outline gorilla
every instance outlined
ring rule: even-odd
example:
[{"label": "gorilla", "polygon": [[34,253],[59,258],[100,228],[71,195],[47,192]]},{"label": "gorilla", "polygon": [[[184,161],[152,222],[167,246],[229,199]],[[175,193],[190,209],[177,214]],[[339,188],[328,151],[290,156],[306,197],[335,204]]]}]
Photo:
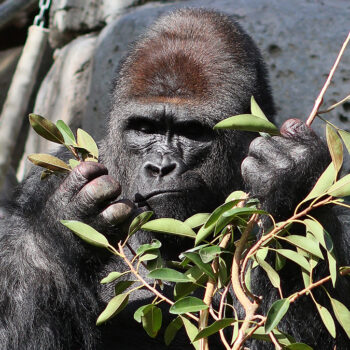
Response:
[{"label": "gorilla", "polygon": [[[251,95],[255,98],[266,114],[273,119],[274,108],[264,63],[256,46],[239,25],[226,15],[202,9],[181,9],[162,17],[135,43],[120,66],[114,84],[107,136],[102,141],[99,163],[83,162],[66,176],[53,176],[40,181],[40,169],[33,169],[17,191],[7,208],[9,214],[0,224],[0,343],[3,350],[33,350],[166,349],[161,336],[151,340],[133,319],[132,314],[142,301],[153,297],[142,289],[120,315],[103,326],[95,327],[97,317],[113,295],[113,286],[99,284],[110,271],[121,271],[126,268],[119,259],[100,249],[85,244],[60,223],[60,219],[76,219],[90,224],[116,242],[124,238],[123,225],[140,210],[146,208],[154,211],[156,217],[171,217],[183,220],[195,213],[212,211],[234,190],[244,188],[261,201],[263,207],[281,218],[285,217],[311,188],[330,160],[325,146],[312,130],[298,120],[290,120],[281,128],[282,135],[269,138],[256,137],[253,133],[234,131],[214,131],[213,126],[222,119],[238,114],[249,113]],[[292,306],[279,328],[316,349],[347,349],[349,341],[340,329],[336,341],[329,337],[310,298],[304,297]],[[319,216],[337,235],[334,240],[341,264],[346,264],[349,240],[341,230],[336,217],[320,212]],[[254,292],[263,296],[262,313],[278,297],[263,272],[258,269],[252,277]],[[186,239],[163,237],[162,255],[171,260],[190,245]],[[281,272],[286,295],[303,285],[295,265],[288,266]],[[134,248],[154,238],[152,233],[141,232],[131,238]],[[184,334],[171,343],[170,349],[192,349]],[[253,340],[249,349],[272,349],[271,344]],[[349,291],[349,287],[342,278],[338,291]],[[66,157],[65,151],[59,151],[61,157]],[[218,342],[213,348],[223,348]]]}]

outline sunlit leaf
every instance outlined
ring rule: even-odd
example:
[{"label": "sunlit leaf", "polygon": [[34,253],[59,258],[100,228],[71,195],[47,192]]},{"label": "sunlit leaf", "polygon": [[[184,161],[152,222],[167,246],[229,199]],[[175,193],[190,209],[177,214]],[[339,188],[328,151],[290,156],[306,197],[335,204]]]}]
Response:
[{"label": "sunlit leaf", "polygon": [[323,227],[320,223],[314,220],[309,219],[305,219],[304,222],[306,226],[307,230],[307,232],[310,232],[317,240],[328,252],[332,252],[333,250],[333,242],[331,237],[329,234]]},{"label": "sunlit leaf", "polygon": [[205,247],[200,250],[199,253],[201,259],[204,263],[208,263],[215,259],[221,252],[221,248],[218,246],[208,246],[210,247]]},{"label": "sunlit leaf", "polygon": [[253,208],[245,207],[241,208],[235,208],[228,210],[224,213],[223,212],[223,216],[227,217],[242,216],[254,214],[269,214],[266,211]]},{"label": "sunlit leaf", "polygon": [[105,322],[113,317],[122,311],[127,305],[129,297],[129,294],[125,293],[126,294],[120,294],[112,298],[105,309],[100,315],[97,320],[96,325],[99,325]]},{"label": "sunlit leaf", "polygon": [[267,314],[267,318],[265,324],[265,332],[268,333],[272,331],[278,324],[284,316],[285,315],[289,308],[290,303],[289,299],[285,298],[287,299],[283,299],[275,301],[270,308]]},{"label": "sunlit leaf", "polygon": [[336,318],[346,333],[349,339],[350,337],[350,312],[346,307],[346,306],[339,301],[333,298],[332,299],[328,293],[327,293],[331,303]]},{"label": "sunlit leaf", "polygon": [[244,192],[239,190],[240,191],[235,191],[233,192],[226,198],[225,203],[230,202],[228,201],[241,200],[239,199],[244,198],[248,195]]},{"label": "sunlit leaf", "polygon": [[350,153],[350,133],[344,130],[340,129],[339,128],[338,132],[342,139],[349,153]]},{"label": "sunlit leaf", "polygon": [[256,259],[259,265],[264,269],[268,276],[272,284],[275,288],[279,288],[280,286],[280,278],[277,272],[266,262],[256,257]]},{"label": "sunlit leaf", "polygon": [[294,245],[312,254],[321,259],[323,259],[323,255],[320,249],[319,244],[313,240],[312,239],[297,235],[290,235],[283,238],[283,240],[285,240]]},{"label": "sunlit leaf", "polygon": [[120,277],[121,276],[125,274],[126,273],[121,273],[116,271],[112,271],[114,272],[109,273],[107,277],[103,278],[100,283],[103,284],[109,283],[114,281]]},{"label": "sunlit leaf", "polygon": [[81,163],[77,160],[75,159],[69,159],[69,165],[71,168],[72,169],[73,169]]},{"label": "sunlit leaf", "polygon": [[134,218],[129,227],[128,234],[129,238],[131,236],[138,231],[141,227],[143,225],[148,221],[153,214],[153,212],[151,211],[147,211],[143,212]]},{"label": "sunlit leaf", "polygon": [[40,166],[47,169],[51,171],[57,172],[66,173],[71,171],[71,168],[65,162],[54,156],[47,154],[32,154],[28,156],[28,160],[29,160],[34,164],[38,166]]},{"label": "sunlit leaf", "polygon": [[230,209],[236,204],[237,204],[237,201],[233,202],[232,201],[225,203],[220,206],[214,210],[212,214],[210,216],[205,224],[205,228],[207,228],[216,222],[223,213]]},{"label": "sunlit leaf", "polygon": [[197,213],[186,220],[183,222],[192,228],[196,228],[203,225],[208,219],[210,215],[209,213]]},{"label": "sunlit leaf", "polygon": [[139,260],[140,262],[144,261],[149,261],[157,259],[159,256],[159,249],[153,249],[155,250],[150,250],[145,253],[145,254],[141,256]]},{"label": "sunlit leaf", "polygon": [[195,244],[196,246],[205,239],[214,231],[216,223],[214,222],[213,224],[206,228],[205,228],[204,224],[199,230],[195,239]]},{"label": "sunlit leaf", "polygon": [[200,257],[199,254],[192,252],[182,254],[189,259],[196,265],[205,273],[214,280],[215,280],[215,276],[213,271],[211,265],[207,263],[204,263]]},{"label": "sunlit leaf", "polygon": [[182,328],[183,324],[181,317],[177,316],[174,320],[171,321],[165,330],[164,337],[165,344],[168,346],[173,340],[175,337],[178,331]]},{"label": "sunlit leaf", "polygon": [[67,145],[71,145],[75,146],[76,144],[76,140],[74,135],[72,131],[68,125],[62,120],[58,120],[56,123],[57,128],[58,128],[62,135],[64,139],[64,143]]},{"label": "sunlit leaf", "polygon": [[182,320],[187,334],[189,338],[196,350],[200,350],[199,341],[194,341],[195,336],[198,334],[198,328],[191,323],[186,317],[180,316]]},{"label": "sunlit leaf", "polygon": [[189,278],[185,275],[182,273],[172,269],[168,268],[159,268],[161,269],[156,269],[150,272],[148,276],[150,278],[168,281],[173,282],[190,282]]},{"label": "sunlit leaf", "polygon": [[225,328],[229,326],[234,322],[235,322],[235,319],[231,318],[224,318],[226,319],[221,319],[216,321],[209,326],[208,326],[200,331],[195,338],[195,340],[199,340],[199,339],[208,337],[216,333],[220,330]]},{"label": "sunlit leaf", "polygon": [[39,135],[48,140],[59,144],[64,144],[65,142],[64,138],[60,131],[56,126],[56,125],[49,120],[39,115],[33,114],[29,114],[29,120],[32,127]]},{"label": "sunlit leaf", "polygon": [[[295,343],[295,339],[289,335],[286,334],[276,329],[275,328],[272,332],[277,340],[281,345],[286,346],[290,345],[291,343]],[[256,330],[252,336],[252,338],[258,339],[259,340],[263,340],[271,343],[271,339],[269,335],[264,331],[264,327],[261,327]],[[249,328],[246,333],[247,333],[252,330],[250,328]]]},{"label": "sunlit leaf", "polygon": [[156,249],[159,249],[162,245],[160,241],[155,239],[150,243],[144,244],[138,247],[137,252],[136,250],[137,255],[141,255],[148,251]]},{"label": "sunlit leaf", "polygon": [[98,159],[99,151],[98,153],[98,148],[93,138],[85,131],[79,128],[77,131],[77,146],[85,149],[95,158]]},{"label": "sunlit leaf", "polygon": [[96,246],[106,248],[109,246],[109,243],[105,236],[100,233],[90,226],[84,223],[78,221],[72,220],[61,220],[61,223],[72,231],[80,238],[90,244]]},{"label": "sunlit leaf", "polygon": [[310,271],[310,266],[307,260],[302,256],[296,252],[292,250],[286,249],[276,249],[276,252],[281,255],[288,259],[289,259],[294,262],[301,266],[301,267],[307,271]]},{"label": "sunlit leaf", "polygon": [[275,125],[268,121],[253,115],[249,114],[243,114],[241,115],[237,115],[226,119],[220,122],[214,126],[214,129],[228,129],[248,131],[259,132],[266,132],[273,135],[279,135],[279,130]]},{"label": "sunlit leaf", "polygon": [[328,194],[335,197],[342,197],[349,196],[350,194],[350,174],[349,174],[345,176],[332,185],[327,192],[327,194]]},{"label": "sunlit leaf", "polygon": [[328,190],[332,185],[336,177],[336,173],[335,168],[333,163],[330,163],[330,164],[323,173],[320,177],[311,191],[303,201],[304,202],[318,197],[323,194],[326,194]]},{"label": "sunlit leaf", "polygon": [[268,119],[257,103],[254,97],[255,96],[251,96],[251,111],[252,115],[256,116],[265,120],[269,120]]},{"label": "sunlit leaf", "polygon": [[326,328],[333,338],[337,337],[336,336],[336,329],[334,321],[329,311],[324,307],[316,302],[315,303],[315,304],[323,322]]},{"label": "sunlit leaf", "polygon": [[156,219],[148,222],[141,227],[143,230],[163,233],[186,237],[195,238],[196,234],[189,225],[186,224],[181,221],[175,219],[167,218],[162,218],[160,219]]},{"label": "sunlit leaf", "polygon": [[173,314],[182,314],[190,312],[195,312],[207,309],[208,305],[204,303],[201,299],[195,297],[189,296],[187,296],[177,301],[170,307],[169,312]]},{"label": "sunlit leaf", "polygon": [[148,305],[143,305],[136,310],[133,317],[134,317],[135,320],[140,323],[142,322],[142,316],[145,314],[143,313],[148,311],[147,310],[151,309],[153,305],[154,304],[146,304]]},{"label": "sunlit leaf", "polygon": [[340,138],[337,133],[331,125],[327,124],[326,127],[326,135],[328,147],[331,155],[332,161],[335,167],[335,171],[338,173],[343,163],[343,147],[342,142]]}]

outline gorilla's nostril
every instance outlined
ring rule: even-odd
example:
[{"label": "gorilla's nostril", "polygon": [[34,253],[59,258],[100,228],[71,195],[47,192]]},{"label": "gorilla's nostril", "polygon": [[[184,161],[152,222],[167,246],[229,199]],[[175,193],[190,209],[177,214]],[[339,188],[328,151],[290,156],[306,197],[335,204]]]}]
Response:
[{"label": "gorilla's nostril", "polygon": [[162,166],[161,169],[160,175],[163,176],[165,176],[170,173],[176,168],[176,164],[174,163],[164,166]]}]

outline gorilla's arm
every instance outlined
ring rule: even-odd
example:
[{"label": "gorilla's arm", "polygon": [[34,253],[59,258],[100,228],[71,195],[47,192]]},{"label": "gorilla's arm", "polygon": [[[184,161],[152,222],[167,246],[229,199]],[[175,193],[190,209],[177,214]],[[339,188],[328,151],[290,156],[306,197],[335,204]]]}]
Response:
[{"label": "gorilla's arm", "polygon": [[26,180],[9,210],[12,214],[0,223],[0,277],[1,281],[0,298],[0,343],[2,349],[91,349],[95,349],[95,344],[98,340],[98,329],[94,327],[96,317],[101,310],[98,301],[99,272],[108,256],[104,256],[101,250],[84,244],[60,223],[60,219],[72,219],[86,222],[89,216],[89,223],[101,229],[106,228],[125,219],[130,212],[132,205],[126,201],[109,204],[120,195],[120,185],[107,174],[107,169],[102,164],[86,162],[81,164],[65,178],[53,176],[46,180],[40,182],[40,170],[34,171]]}]

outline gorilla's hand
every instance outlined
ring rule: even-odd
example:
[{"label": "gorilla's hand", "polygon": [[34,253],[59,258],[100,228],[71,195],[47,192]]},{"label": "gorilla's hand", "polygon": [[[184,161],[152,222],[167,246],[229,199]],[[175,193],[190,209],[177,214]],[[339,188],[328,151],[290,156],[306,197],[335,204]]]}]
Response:
[{"label": "gorilla's hand", "polygon": [[48,201],[47,206],[50,211],[58,220],[63,219],[70,219],[83,221],[102,231],[103,233],[111,227],[120,225],[130,216],[134,206],[132,202],[128,200],[116,200],[121,192],[121,186],[114,178],[108,175],[108,171],[106,167],[100,163],[90,162],[82,162],[68,175]]},{"label": "gorilla's hand", "polygon": [[321,140],[313,131],[301,121],[297,119],[290,119],[285,122],[281,129],[281,136],[269,138],[257,137],[250,145],[248,156],[242,163],[242,176],[251,194],[261,200],[263,207],[279,218],[289,215],[291,210],[304,198],[311,189],[315,182],[330,162],[330,157],[327,149],[325,145]]}]

